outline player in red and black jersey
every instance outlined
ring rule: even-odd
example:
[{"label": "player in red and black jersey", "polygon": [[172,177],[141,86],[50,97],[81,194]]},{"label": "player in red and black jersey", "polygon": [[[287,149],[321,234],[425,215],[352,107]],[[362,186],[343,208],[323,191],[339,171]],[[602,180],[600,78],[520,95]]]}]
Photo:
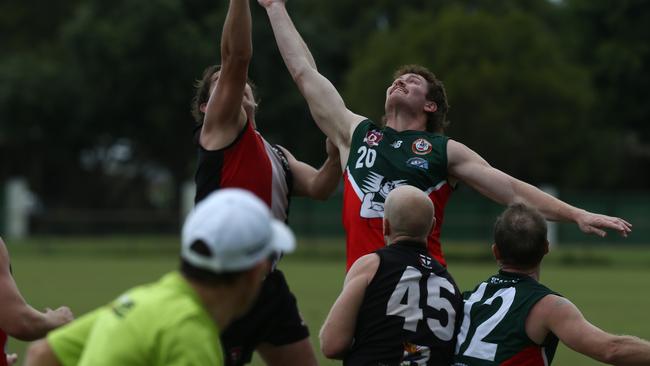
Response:
[{"label": "player in red and black jersey", "polygon": [[[458,182],[463,182],[487,197],[501,204],[507,205],[517,202],[523,202],[538,209],[549,220],[575,222],[583,232],[604,236],[606,229],[616,230],[625,237],[631,230],[631,225],[622,219],[593,213],[574,207],[543,192],[535,187],[492,167],[478,154],[460,142],[441,136],[447,124],[448,101],[443,84],[433,73],[420,65],[410,65],[399,69],[395,74],[394,81],[386,90],[385,111],[385,123],[379,125],[349,110],[337,90],[315,67],[309,51],[286,11],[285,0],[257,0],[267,11],[280,52],[291,75],[308,103],[311,113],[318,126],[338,148],[345,173],[344,216],[348,250],[347,268],[359,257],[383,246],[380,221],[383,210],[382,182],[386,181],[388,188],[404,184],[413,185],[428,193],[434,193],[430,197],[435,205],[438,225],[442,225],[445,204],[453,186]],[[429,239],[429,249],[432,256],[444,263],[439,238],[440,228],[436,227]]]},{"label": "player in red and black jersey", "polygon": [[[197,187],[195,202],[199,201],[214,190],[230,187],[244,188],[254,193],[268,205],[276,218],[286,221],[290,195],[301,195],[319,199],[326,199],[337,186],[341,176],[341,171],[337,148],[328,143],[328,158],[322,167],[318,170],[296,159],[284,148],[269,144],[256,129],[255,111],[257,106],[251,85],[247,79],[248,66],[252,53],[250,8],[247,0],[231,0],[221,39],[221,65],[207,68],[197,86],[197,92],[193,105],[193,114],[199,126],[196,133],[198,148],[198,164],[195,178]],[[253,351],[257,350],[267,364],[275,366],[309,366],[318,364],[308,338],[308,331],[299,314],[295,298],[289,289],[281,271],[276,270],[267,276],[257,302],[248,314],[228,327],[221,336],[227,365],[242,365],[250,361]]]}]

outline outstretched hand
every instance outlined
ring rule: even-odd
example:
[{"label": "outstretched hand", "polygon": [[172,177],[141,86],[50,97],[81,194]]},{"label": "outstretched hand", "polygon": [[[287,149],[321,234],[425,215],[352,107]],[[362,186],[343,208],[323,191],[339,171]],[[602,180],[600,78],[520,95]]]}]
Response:
[{"label": "outstretched hand", "polygon": [[262,7],[267,8],[276,3],[286,4],[286,0],[258,0],[258,2]]},{"label": "outstretched hand", "polygon": [[631,231],[632,225],[621,218],[592,213],[585,210],[578,218],[576,222],[579,226],[580,230],[587,234],[594,234],[604,238],[607,234],[605,229],[616,230],[622,237],[626,237]]}]

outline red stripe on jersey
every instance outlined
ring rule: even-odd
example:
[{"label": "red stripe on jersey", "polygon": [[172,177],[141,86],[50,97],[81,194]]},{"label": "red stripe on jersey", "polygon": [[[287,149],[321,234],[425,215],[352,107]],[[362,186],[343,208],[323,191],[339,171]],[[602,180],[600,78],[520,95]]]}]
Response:
[{"label": "red stripe on jersey", "polygon": [[0,366],[7,366],[6,359],[5,346],[6,348],[7,337],[6,333],[3,332],[5,331],[0,330],[0,348],[1,346],[3,351],[0,355]]},{"label": "red stripe on jersey", "polygon": [[[348,270],[356,260],[362,256],[373,252],[385,245],[385,240],[383,234],[383,218],[364,218],[360,216],[361,206],[361,200],[358,196],[349,180],[348,174],[344,174],[344,189],[342,221],[346,234],[346,270]],[[444,216],[444,208],[452,192],[452,189],[449,184],[443,184],[439,189],[431,192],[429,196],[433,203],[435,208],[436,225],[428,239],[427,248],[429,253],[442,265],[446,267],[446,262],[440,244],[440,234]]]},{"label": "red stripe on jersey", "polygon": [[263,139],[253,128],[252,123],[248,123],[246,128],[240,140],[233,146],[224,151],[222,173],[219,188],[224,188],[233,187],[245,189],[252,192],[266,203],[271,209],[272,201],[272,166],[266,151]]},{"label": "red stripe on jersey", "polygon": [[546,366],[548,365],[545,359],[544,354],[543,348],[534,345],[523,349],[518,353],[514,355],[510,358],[499,365],[501,366]]}]

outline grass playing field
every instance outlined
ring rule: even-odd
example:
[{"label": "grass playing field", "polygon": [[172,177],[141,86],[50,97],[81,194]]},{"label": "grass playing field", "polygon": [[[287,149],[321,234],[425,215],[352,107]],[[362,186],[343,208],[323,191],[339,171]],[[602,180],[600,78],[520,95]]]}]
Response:
[{"label": "grass playing field", "polygon": [[[40,238],[18,243],[8,242],[15,277],[21,291],[28,301],[37,308],[67,305],[78,315],[109,301],[124,290],[134,285],[154,280],[177,265],[177,239],[173,237],[134,237],[130,238]],[[542,273],[542,281],[555,290],[570,298],[593,323],[613,333],[632,334],[650,340],[650,292],[650,247],[634,248],[599,246],[600,247],[559,249],[549,255]],[[343,242],[339,240],[312,240],[302,239],[298,253],[283,259],[280,265],[298,299],[301,310],[312,331],[312,341],[318,352],[318,330],[340,289],[344,275]],[[489,259],[489,247],[456,243],[446,243],[450,271],[462,290],[467,290],[494,272],[497,268]],[[593,365],[597,363],[560,346],[553,365]],[[8,351],[24,354],[25,343],[11,340]],[[320,358],[321,365],[334,365],[339,363]],[[252,365],[263,365],[257,359]]]}]

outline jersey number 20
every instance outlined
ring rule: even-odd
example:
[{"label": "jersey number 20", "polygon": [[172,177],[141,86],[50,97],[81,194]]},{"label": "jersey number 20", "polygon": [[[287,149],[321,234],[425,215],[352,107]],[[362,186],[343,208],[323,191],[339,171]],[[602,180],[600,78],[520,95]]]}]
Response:
[{"label": "jersey number 20", "polygon": [[369,148],[364,147],[366,146],[361,146],[357,151],[360,155],[355,164],[355,168],[362,168],[364,167],[369,168],[373,166],[375,162],[377,155],[376,150]]}]

